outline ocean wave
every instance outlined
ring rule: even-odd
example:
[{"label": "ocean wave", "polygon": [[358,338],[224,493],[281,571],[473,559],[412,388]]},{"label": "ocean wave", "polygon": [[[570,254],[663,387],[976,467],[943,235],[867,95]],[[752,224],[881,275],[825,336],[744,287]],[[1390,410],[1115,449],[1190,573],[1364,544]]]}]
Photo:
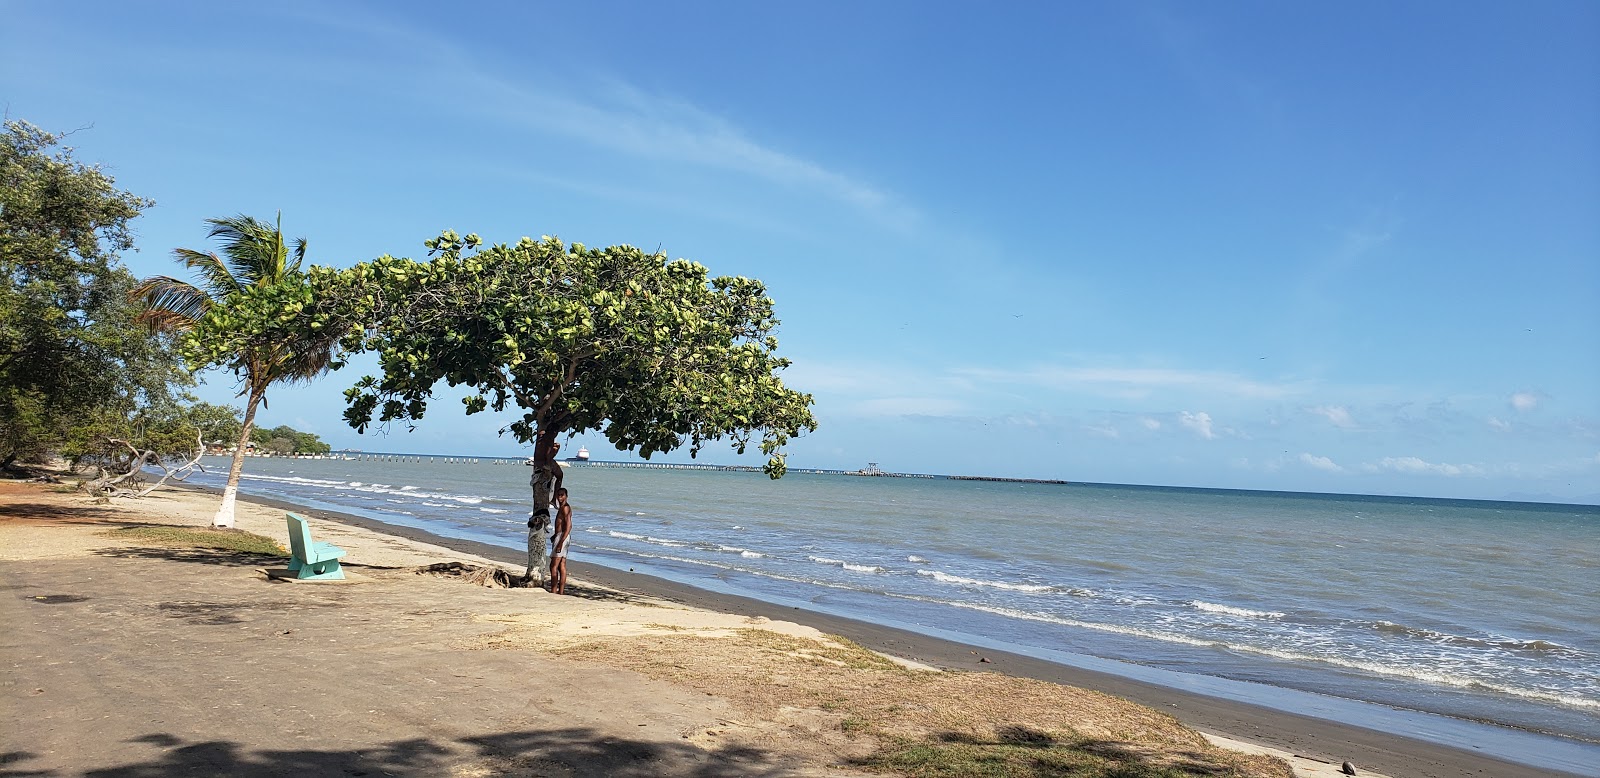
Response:
[{"label": "ocean wave", "polygon": [[481,512],[491,514],[507,514],[511,511],[500,509],[479,507],[481,508],[477,509]]},{"label": "ocean wave", "polygon": [[845,561],[841,560],[811,555],[807,558],[813,562],[826,565],[843,565]]},{"label": "ocean wave", "polygon": [[929,563],[929,560],[917,555],[908,555],[906,561],[916,564],[925,564]]},{"label": "ocean wave", "polygon": [[908,595],[890,595],[901,598],[941,604],[1025,620],[1049,623],[1153,639],[1186,645],[1217,648],[1257,654],[1295,662],[1323,663],[1387,676],[1400,677],[1459,688],[1479,688],[1514,696],[1591,710],[1600,708],[1600,700],[1563,692],[1514,686],[1436,670],[1433,665],[1398,665],[1340,656],[1321,655],[1238,643],[1202,639],[1180,634],[1132,626],[1091,622],[980,604]]},{"label": "ocean wave", "polygon": [[1207,602],[1198,600],[1188,602],[1189,606],[1205,612],[1218,613],[1248,618],[1264,618],[1275,619],[1285,616],[1284,612],[1255,610]]},{"label": "ocean wave", "polygon": [[765,558],[767,555],[763,553],[746,550],[740,553],[741,557],[754,559],[757,558]]},{"label": "ocean wave", "polygon": [[1434,664],[1398,665],[1341,656],[1327,656],[1259,646],[1227,644],[1226,648],[1298,662],[1319,662],[1381,675],[1405,678],[1458,688],[1478,688],[1518,697],[1556,703],[1571,707],[1600,711],[1600,700],[1552,690],[1527,688],[1441,671]]},{"label": "ocean wave", "polygon": [[886,568],[874,565],[860,565],[846,562],[841,565],[842,569],[858,572],[876,573],[885,572]]},{"label": "ocean wave", "polygon": [[607,532],[609,536],[622,539],[671,547],[681,547],[689,545],[683,542],[670,539],[658,538],[650,536],[612,530]]},{"label": "ocean wave", "polygon": [[1202,647],[1212,647],[1222,645],[1215,641],[1132,626],[1091,622],[984,604],[913,595],[893,594],[888,596],[984,612],[1022,620],[1054,624],[1154,639],[1162,641]]},{"label": "ocean wave", "polygon": [[[244,478],[331,490],[342,489],[370,494],[399,496],[409,498],[421,498],[427,501],[422,503],[431,507],[447,507],[443,504],[432,501],[444,500],[471,505],[481,504],[488,498],[476,495],[464,495],[425,491],[420,487],[412,485],[403,486],[397,489],[388,484],[308,478],[297,476],[280,476],[256,474],[245,474]],[[346,495],[359,499],[375,499],[359,494]]]},{"label": "ocean wave", "polygon": [[620,549],[608,548],[603,550],[612,553],[642,558],[675,562],[749,574],[755,576],[801,584],[854,592],[882,593],[874,589],[850,585],[843,583],[782,574],[763,569],[748,567],[712,560],[688,558],[629,549]]},{"label": "ocean wave", "polygon": [[920,575],[930,577],[939,582],[960,585],[978,586],[1035,593],[1039,592],[1056,591],[1057,587],[1039,584],[1021,584],[998,581],[991,581],[958,576],[935,570],[921,569],[915,571]]},{"label": "ocean wave", "polygon": [[1415,638],[1442,644],[1478,648],[1495,648],[1514,651],[1522,651],[1540,653],[1578,653],[1576,650],[1558,643],[1538,639],[1526,640],[1504,637],[1477,638],[1457,635],[1425,628],[1408,626],[1387,621],[1369,622],[1370,628],[1382,633]]}]

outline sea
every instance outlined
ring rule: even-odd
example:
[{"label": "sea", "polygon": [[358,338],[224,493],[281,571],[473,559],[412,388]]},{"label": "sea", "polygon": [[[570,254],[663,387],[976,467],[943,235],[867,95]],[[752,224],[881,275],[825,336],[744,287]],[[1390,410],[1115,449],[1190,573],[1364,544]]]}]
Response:
[{"label": "sea", "polygon": [[[1219,683],[1246,699],[1289,692],[1546,734],[1585,749],[1600,743],[1600,506],[1089,484],[1030,483],[792,473],[777,482],[752,472],[625,468],[575,462],[565,473],[575,514],[572,558],[726,592],[1129,675],[1202,689]],[[397,458],[383,460],[250,458],[240,491],[514,548],[525,545],[530,471],[520,460]],[[212,457],[191,482],[220,487],[228,460]]]}]

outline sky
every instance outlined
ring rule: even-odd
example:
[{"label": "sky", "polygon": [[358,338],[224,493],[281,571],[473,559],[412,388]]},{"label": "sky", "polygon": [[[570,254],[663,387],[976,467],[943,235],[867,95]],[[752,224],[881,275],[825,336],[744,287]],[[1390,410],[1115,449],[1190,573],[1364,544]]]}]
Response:
[{"label": "sky", "polygon": [[[281,220],[286,233],[308,239],[310,262],[343,267],[384,255],[422,257],[423,241],[448,228],[504,243],[547,234],[590,245],[631,244],[765,281],[777,304],[786,384],[815,395],[819,430],[788,445],[790,466],[1010,476],[1089,482],[1600,503],[1600,5],[1591,2],[841,3],[106,3],[1,0],[0,99],[7,116],[70,135],[78,159],[103,165],[121,188],[156,201],[134,224],[139,249],[123,259],[138,276],[180,273],[173,247],[207,248],[204,219],[241,213]],[[311,385],[274,388],[259,422],[314,431],[337,448],[458,454],[525,455],[492,414],[467,417],[442,400],[416,429],[358,435],[342,423],[342,391],[376,364],[364,357]],[[206,373],[201,398],[236,403],[231,375]],[[575,439],[598,459],[629,459],[593,434]],[[756,462],[714,445],[700,461]]]}]

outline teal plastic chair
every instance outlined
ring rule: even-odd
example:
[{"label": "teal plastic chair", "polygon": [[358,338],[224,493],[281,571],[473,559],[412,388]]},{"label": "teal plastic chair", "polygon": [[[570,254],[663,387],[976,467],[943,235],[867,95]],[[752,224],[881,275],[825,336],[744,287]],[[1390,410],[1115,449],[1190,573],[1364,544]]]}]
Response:
[{"label": "teal plastic chair", "polygon": [[328,542],[316,542],[312,539],[307,521],[294,513],[287,513],[288,531],[291,554],[288,570],[298,579],[345,580],[339,559],[346,555],[346,551]]}]

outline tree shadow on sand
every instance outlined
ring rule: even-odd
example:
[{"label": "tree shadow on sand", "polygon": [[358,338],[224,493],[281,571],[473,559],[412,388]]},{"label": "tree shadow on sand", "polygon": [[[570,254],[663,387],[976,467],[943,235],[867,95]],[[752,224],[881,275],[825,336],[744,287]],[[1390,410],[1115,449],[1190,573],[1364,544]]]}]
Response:
[{"label": "tree shadow on sand", "polygon": [[280,567],[286,563],[287,556],[221,549],[198,547],[140,547],[103,548],[92,551],[96,555],[120,559],[136,559],[161,560],[221,566]]},{"label": "tree shadow on sand", "polygon": [[[710,753],[689,744],[608,737],[586,727],[539,731],[517,731],[455,740],[409,739],[344,750],[287,750],[252,749],[234,741],[218,740],[188,742],[172,734],[154,733],[131,740],[165,750],[157,758],[80,773],[89,778],[154,778],[175,775],[222,775],[238,778],[273,778],[286,775],[336,775],[357,776],[483,774],[514,776],[566,775],[581,778],[675,776],[721,778],[777,776],[792,773],[796,766],[775,760],[767,751],[734,747]],[[26,763],[41,757],[27,752],[10,752],[0,763],[0,776],[63,776],[69,773],[48,769],[29,770]]]}]

